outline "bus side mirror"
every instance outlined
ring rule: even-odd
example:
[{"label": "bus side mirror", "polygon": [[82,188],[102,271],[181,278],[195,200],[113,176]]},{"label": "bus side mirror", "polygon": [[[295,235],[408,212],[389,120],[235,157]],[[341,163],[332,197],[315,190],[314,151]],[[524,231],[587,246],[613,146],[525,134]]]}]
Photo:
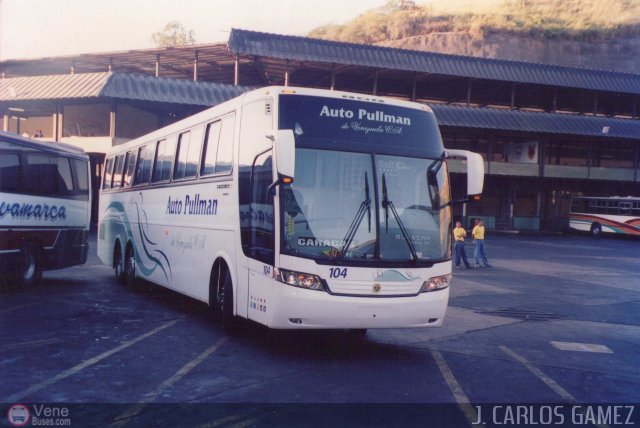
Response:
[{"label": "bus side mirror", "polygon": [[295,167],[295,139],[293,130],[275,130],[267,133],[266,137],[272,140],[275,154],[276,167],[279,177],[284,178],[289,178],[289,182],[293,182]]},{"label": "bus side mirror", "polygon": [[462,157],[466,158],[467,172],[467,200],[478,200],[483,190],[484,174],[484,163],[480,154],[464,150],[447,150],[447,157]]}]

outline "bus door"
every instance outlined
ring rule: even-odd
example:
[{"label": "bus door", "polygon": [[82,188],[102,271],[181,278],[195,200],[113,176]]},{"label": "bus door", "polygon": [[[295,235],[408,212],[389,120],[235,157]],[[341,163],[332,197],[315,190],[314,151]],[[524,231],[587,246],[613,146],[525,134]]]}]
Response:
[{"label": "bus door", "polygon": [[272,99],[265,99],[243,106],[240,137],[239,176],[239,189],[241,244],[244,257],[239,258],[245,261],[238,263],[238,277],[236,306],[238,314],[263,322],[267,318],[268,299],[275,258],[275,225],[274,194],[267,189],[274,182],[272,143],[266,136],[268,131],[272,129]]}]

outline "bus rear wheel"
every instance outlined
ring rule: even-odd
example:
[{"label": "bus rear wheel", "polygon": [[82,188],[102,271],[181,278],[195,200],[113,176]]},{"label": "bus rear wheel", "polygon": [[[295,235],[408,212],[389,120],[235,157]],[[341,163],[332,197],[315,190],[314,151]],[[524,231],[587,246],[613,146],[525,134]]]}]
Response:
[{"label": "bus rear wheel", "polygon": [[124,263],[123,282],[124,286],[130,287],[134,285],[136,276],[136,270],[135,251],[131,245],[128,245],[125,255]]},{"label": "bus rear wheel", "polygon": [[33,287],[39,283],[42,277],[42,269],[40,253],[37,246],[33,242],[29,242],[22,246],[20,253],[20,264],[17,278],[21,287],[26,288]]},{"label": "bus rear wheel", "polygon": [[600,237],[602,233],[602,226],[598,223],[593,223],[590,230],[592,236],[595,237]]},{"label": "bus rear wheel", "polygon": [[122,254],[120,243],[118,241],[114,250],[113,266],[114,270],[115,277],[117,282],[124,285],[125,273],[124,264],[124,260]]}]

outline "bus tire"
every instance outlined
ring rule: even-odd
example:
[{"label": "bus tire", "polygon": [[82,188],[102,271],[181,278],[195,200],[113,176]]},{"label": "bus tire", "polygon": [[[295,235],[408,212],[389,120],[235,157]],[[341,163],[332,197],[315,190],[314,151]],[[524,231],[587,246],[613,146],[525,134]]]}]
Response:
[{"label": "bus tire", "polygon": [[235,335],[238,330],[238,321],[233,312],[233,302],[234,298],[233,293],[233,286],[230,273],[228,269],[225,269],[223,279],[217,295],[217,307],[220,321],[225,332],[229,335]]},{"label": "bus tire", "polygon": [[590,231],[592,236],[595,237],[600,237],[602,234],[602,226],[598,223],[596,222],[591,225]]},{"label": "bus tire", "polygon": [[132,245],[129,244],[125,253],[124,265],[123,280],[123,284],[128,287],[131,287],[135,285],[136,275],[136,270],[135,251]]},{"label": "bus tire", "polygon": [[21,287],[28,288],[35,286],[42,280],[42,264],[40,251],[37,245],[32,242],[27,242],[20,248],[20,262],[17,279]]},{"label": "bus tire", "polygon": [[122,252],[120,242],[118,241],[115,246],[114,249],[113,262],[113,266],[115,277],[118,283],[124,285],[125,280],[125,276],[124,259],[122,256]]}]

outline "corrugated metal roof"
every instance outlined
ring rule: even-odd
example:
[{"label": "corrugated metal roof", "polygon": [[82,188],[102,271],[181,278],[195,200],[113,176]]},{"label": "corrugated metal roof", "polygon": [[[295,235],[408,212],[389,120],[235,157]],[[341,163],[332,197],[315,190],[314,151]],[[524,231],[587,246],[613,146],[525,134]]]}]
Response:
[{"label": "corrugated metal roof", "polygon": [[11,101],[78,99],[106,97],[168,103],[207,106],[216,105],[241,94],[252,88],[208,82],[196,82],[188,80],[165,78],[139,74],[123,73],[85,73],[81,74],[8,78],[0,80],[0,101],[4,102]]},{"label": "corrugated metal roof", "polygon": [[212,106],[233,98],[251,89],[245,86],[237,86],[208,82],[196,82],[188,80],[157,77],[136,74],[122,73],[114,73],[105,85],[100,95],[113,98],[130,99],[178,104]]},{"label": "corrugated metal roof", "polygon": [[54,99],[63,99],[97,97],[112,74],[106,73],[96,73],[38,76],[0,79],[0,101],[12,101],[17,100],[24,101]]},{"label": "corrugated metal roof", "polygon": [[288,36],[233,29],[228,40],[229,48],[233,53],[302,61],[311,61],[415,72],[430,73],[462,77],[547,85],[635,94],[640,94],[640,75],[627,73],[513,61],[502,60],[391,48],[330,41],[296,36]]},{"label": "corrugated metal roof", "polygon": [[441,104],[430,104],[440,125],[445,126],[508,131],[528,132],[596,137],[632,139],[636,140],[640,139],[640,120],[556,113],[506,110],[489,108],[478,108]]}]

